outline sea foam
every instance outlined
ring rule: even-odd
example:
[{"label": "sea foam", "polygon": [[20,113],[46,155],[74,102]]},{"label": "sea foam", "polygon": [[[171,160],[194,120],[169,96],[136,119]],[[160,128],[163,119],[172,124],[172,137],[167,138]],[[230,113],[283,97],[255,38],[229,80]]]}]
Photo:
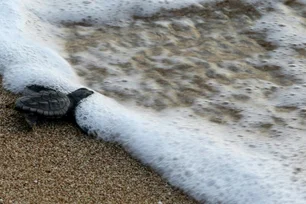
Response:
[{"label": "sea foam", "polygon": [[[246,129],[225,127],[208,121],[201,122],[195,119],[187,119],[188,111],[184,111],[180,114],[173,110],[163,114],[133,108],[121,105],[111,98],[96,93],[86,99],[76,109],[76,121],[81,128],[91,134],[108,141],[117,142],[133,155],[144,163],[152,167],[167,179],[172,184],[182,189],[201,202],[214,203],[305,203],[306,183],[300,170],[306,167],[303,159],[305,139],[303,130],[283,128],[281,134],[289,137],[273,138],[266,138]],[[68,23],[89,21],[94,24],[123,22],[135,15],[142,16],[149,16],[163,9],[176,9],[202,3],[214,3],[218,1],[186,1],[182,0],[118,1],[90,0],[86,1],[72,0],[52,0],[48,1],[32,0],[19,1],[15,0],[0,1],[0,20],[2,27],[0,31],[0,70],[3,77],[3,83],[4,87],[16,93],[21,92],[28,84],[38,84],[48,86],[67,93],[83,86],[79,78],[69,64],[60,56],[61,50],[51,41],[57,37],[51,33],[49,37],[41,36],[51,30],[61,33],[60,23]],[[287,64],[288,58],[295,50],[294,43],[299,48],[304,48],[304,39],[301,34],[305,29],[300,27],[303,22],[300,18],[291,19],[290,13],[281,1],[271,1],[276,7],[264,1],[245,1],[258,5],[261,12],[265,12],[266,8],[273,6],[275,12],[264,15],[252,29],[257,32],[265,32],[267,38],[280,47],[271,54],[271,59],[268,63],[282,67]],[[270,102],[273,104],[282,103],[286,104],[305,99],[304,95],[297,99],[291,92],[297,89],[288,89]],[[250,124],[256,121],[266,120],[263,115],[267,113],[259,107],[244,107],[244,112],[254,112],[248,115],[246,121]],[[305,66],[304,60],[292,59],[297,65],[290,70],[295,73],[301,71]],[[259,63],[254,56],[250,63]],[[286,26],[277,27],[281,23]],[[240,135],[247,135],[243,139]],[[305,89],[302,85],[299,90]],[[292,170],[299,169],[298,173]],[[300,0],[300,4],[306,3]]]}]

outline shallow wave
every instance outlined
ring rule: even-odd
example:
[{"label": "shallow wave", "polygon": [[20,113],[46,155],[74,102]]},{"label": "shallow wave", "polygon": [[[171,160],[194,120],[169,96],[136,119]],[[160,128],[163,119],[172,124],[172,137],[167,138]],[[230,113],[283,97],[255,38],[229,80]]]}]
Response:
[{"label": "shallow wave", "polygon": [[[211,104],[224,103],[237,86],[242,87],[247,83],[251,87],[247,91],[252,100],[248,102],[237,103],[241,111],[234,121],[222,123],[199,116],[190,119],[191,110],[187,108],[177,107],[158,112],[122,104],[97,92],[83,101],[76,111],[76,121],[83,130],[102,139],[119,143],[136,157],[159,172],[174,185],[180,187],[199,201],[211,203],[305,203],[306,199],[305,195],[306,189],[304,153],[305,136],[303,109],[305,94],[305,41],[303,37],[305,18],[305,1],[236,1],[231,4],[232,13],[217,12],[229,2],[213,1],[209,5],[207,1],[114,1],[110,2],[101,0],[77,1],[47,1],[32,0],[22,1],[13,0],[0,3],[0,20],[3,26],[0,32],[0,70],[3,76],[4,87],[14,92],[21,92],[28,84],[42,84],[67,93],[84,85],[71,66],[63,57],[68,55],[62,47],[62,43],[67,36],[67,23],[85,22],[94,24],[123,22],[135,16],[149,16],[164,9],[177,11],[181,8],[193,4],[200,9],[210,7],[216,18],[222,21],[236,12],[239,17],[244,8],[253,8],[249,10],[257,14],[247,28],[236,35],[243,33],[254,40],[256,46],[242,64],[250,64],[260,71],[269,69],[274,72],[253,72],[245,82],[243,77],[236,80],[237,84],[224,83],[219,87],[217,79],[210,84],[218,88],[218,93],[204,101],[199,98],[196,102],[202,106],[207,106],[202,114],[209,115],[205,111],[215,110],[215,114],[228,114],[233,108],[224,110],[224,106],[217,106],[212,110]],[[224,70],[233,68],[234,60],[229,64],[230,58],[223,66]],[[265,97],[261,93],[262,89],[270,91]],[[284,80],[277,80],[281,77],[282,73]],[[215,35],[210,38],[216,40]],[[178,59],[174,63],[181,63]]]}]

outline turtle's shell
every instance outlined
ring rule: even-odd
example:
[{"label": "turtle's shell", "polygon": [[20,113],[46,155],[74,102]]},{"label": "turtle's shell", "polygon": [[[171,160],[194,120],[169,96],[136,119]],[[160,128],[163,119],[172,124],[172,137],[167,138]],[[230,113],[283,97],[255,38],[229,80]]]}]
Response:
[{"label": "turtle's shell", "polygon": [[16,109],[26,112],[44,116],[49,117],[59,117],[63,116],[68,112],[70,105],[70,99],[64,94],[63,93],[51,90],[47,90],[49,91],[41,91],[38,93],[34,93],[30,95],[25,96],[18,98],[15,104]]}]

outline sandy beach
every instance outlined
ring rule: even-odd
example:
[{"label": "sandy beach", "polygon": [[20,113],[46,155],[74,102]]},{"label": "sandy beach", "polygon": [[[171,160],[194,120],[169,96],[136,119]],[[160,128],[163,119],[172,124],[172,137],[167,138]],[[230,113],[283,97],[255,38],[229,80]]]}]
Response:
[{"label": "sandy beach", "polygon": [[192,199],[172,187],[158,175],[149,168],[142,165],[137,161],[129,156],[120,146],[93,139],[83,134],[77,126],[71,122],[61,121],[41,122],[33,132],[27,125],[21,114],[14,110],[12,105],[17,96],[1,88],[0,93],[0,146],[0,203],[181,203],[196,203]]}]

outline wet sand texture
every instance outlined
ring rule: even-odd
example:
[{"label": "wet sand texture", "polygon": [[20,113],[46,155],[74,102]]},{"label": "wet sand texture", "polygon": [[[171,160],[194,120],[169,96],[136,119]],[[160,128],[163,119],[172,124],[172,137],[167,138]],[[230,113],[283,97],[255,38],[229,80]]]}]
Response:
[{"label": "wet sand texture", "polygon": [[[262,16],[253,6],[237,1],[225,1],[220,3],[204,5],[202,9],[188,8],[170,12],[162,12],[150,18],[136,18],[125,27],[107,26],[98,26],[79,24],[72,24],[67,26],[69,33],[65,48],[68,54],[67,59],[89,87],[121,102],[159,111],[175,108],[187,108],[191,110],[190,117],[200,117],[216,124],[230,126],[237,126],[243,130],[260,134],[270,137],[280,137],[279,130],[286,126],[302,129],[305,124],[304,119],[304,110],[292,102],[286,102],[282,95],[292,95],[291,87],[298,86],[302,83],[299,75],[295,74],[294,63],[282,67],[276,62],[270,61],[271,56],[279,47],[267,40],[265,34],[254,31],[253,27]],[[305,59],[305,49],[295,49],[295,56],[284,56],[288,58]],[[289,8],[298,11],[295,4],[288,4]],[[284,112],[291,114],[284,117]]]}]

